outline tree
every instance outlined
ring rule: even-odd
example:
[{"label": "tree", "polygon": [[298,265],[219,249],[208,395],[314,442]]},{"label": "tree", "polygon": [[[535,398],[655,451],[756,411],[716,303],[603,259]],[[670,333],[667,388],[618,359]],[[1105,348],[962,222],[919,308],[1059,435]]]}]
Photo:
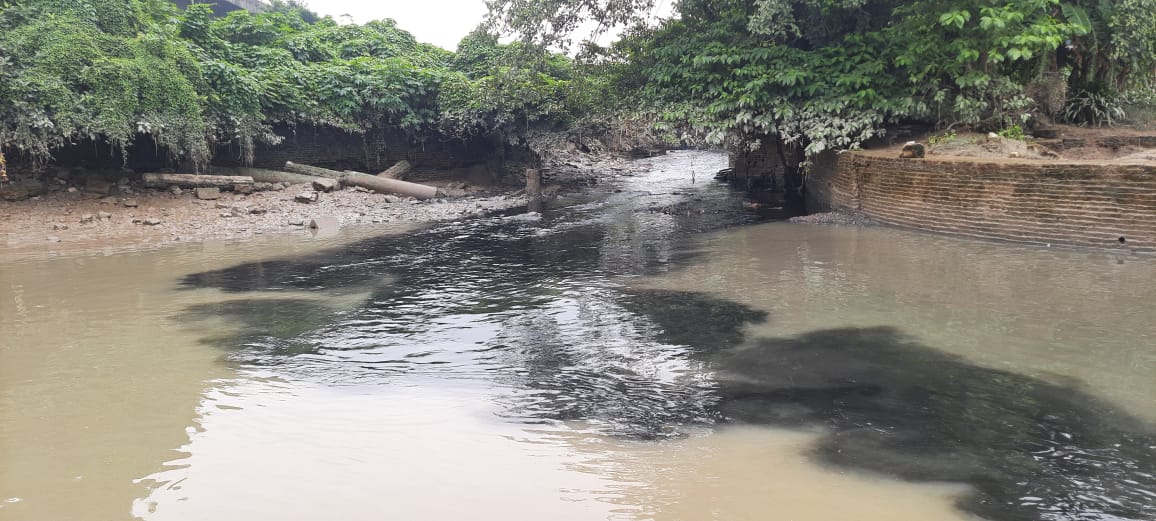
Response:
[{"label": "tree", "polygon": [[296,0],[274,2],[268,12],[257,14],[238,9],[219,19],[208,4],[192,4],[182,11],[166,0],[0,0],[0,145],[42,163],[63,145],[85,140],[108,145],[126,157],[139,136],[148,136],[173,159],[205,166],[218,144],[237,144],[245,161],[252,161],[258,144],[277,144],[282,138],[273,129],[304,124],[362,134],[385,128],[407,132],[415,141],[441,132],[463,137],[490,133],[514,124],[557,126],[583,109],[572,101],[591,97],[575,94],[582,83],[568,57],[539,52],[529,66],[510,59],[521,47],[504,45],[481,33],[463,41],[459,55],[421,42],[389,19],[354,25],[317,17]]},{"label": "tree", "polygon": [[[677,3],[676,17],[651,28],[640,25],[652,3],[627,0],[556,0],[544,3],[515,0],[490,0],[492,24],[527,41],[550,45],[555,31],[567,31],[589,18],[604,27],[636,20],[624,39],[602,51],[603,59],[622,61],[618,81],[623,88],[635,88],[669,124],[698,131],[713,143],[756,143],[768,135],[787,145],[802,147],[807,158],[826,150],[855,147],[896,121],[915,120],[945,125],[958,122],[994,128],[1022,125],[1049,115],[1029,93],[1033,85],[1063,74],[1065,62],[1074,70],[1068,76],[1078,87],[1108,80],[1118,86],[1126,83],[1139,71],[1150,71],[1155,54],[1147,51],[1156,35],[1153,26],[1156,9],[1145,10],[1151,0],[1098,4],[1105,11],[1098,31],[1083,7],[1054,0],[1011,0],[997,4],[984,0],[910,0],[898,2],[877,0],[684,0]],[[1092,46],[1118,61],[1109,68],[1071,59],[1075,52]]]}]

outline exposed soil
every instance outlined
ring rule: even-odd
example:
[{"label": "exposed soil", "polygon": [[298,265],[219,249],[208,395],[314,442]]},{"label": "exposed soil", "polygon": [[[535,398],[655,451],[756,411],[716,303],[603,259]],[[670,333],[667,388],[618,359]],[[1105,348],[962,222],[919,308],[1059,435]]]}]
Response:
[{"label": "exposed soil", "polygon": [[[0,252],[12,254],[33,254],[58,251],[81,252],[151,248],[210,239],[243,239],[265,234],[286,233],[308,233],[350,225],[381,223],[415,223],[459,219],[526,205],[523,176],[507,176],[500,181],[484,175],[470,176],[468,172],[427,171],[417,170],[406,179],[439,187],[446,197],[421,201],[349,187],[329,193],[318,193],[316,202],[299,202],[296,196],[315,192],[309,185],[276,186],[271,190],[245,194],[224,191],[215,200],[199,200],[192,190],[146,190],[129,174],[117,183],[89,182],[84,178],[100,178],[94,173],[74,175],[61,179],[45,175],[25,175],[0,193]],[[565,189],[596,184],[602,178],[636,173],[629,161],[573,153],[566,158],[546,166],[543,193],[550,197]],[[24,198],[30,186],[36,195]]]},{"label": "exposed soil", "polygon": [[[1048,137],[1033,137],[1029,135],[1024,140],[1004,138],[997,135],[968,132],[958,132],[951,136],[936,134],[919,136],[915,141],[927,145],[927,158],[953,158],[964,157],[995,161],[1008,160],[1013,161],[1034,160],[1095,161],[1152,161],[1153,154],[1152,149],[1136,145],[1143,140],[1152,140],[1156,132],[1123,127],[1111,127],[1093,128],[1064,125],[1049,126]],[[897,157],[905,144],[897,143],[890,146],[867,150],[873,155],[891,155]]]}]

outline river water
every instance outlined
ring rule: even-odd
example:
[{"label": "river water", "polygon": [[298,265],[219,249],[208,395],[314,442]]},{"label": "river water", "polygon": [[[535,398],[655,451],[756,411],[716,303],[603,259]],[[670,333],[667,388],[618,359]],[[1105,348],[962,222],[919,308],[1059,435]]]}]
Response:
[{"label": "river water", "polygon": [[543,213],[499,216],[416,229],[356,229],[335,237],[286,237],[239,243],[206,243],[150,252],[5,258],[0,268],[0,520],[313,520],[317,519],[636,520],[1156,520],[1156,259],[1107,251],[1052,250],[954,239],[890,229],[794,225],[772,210],[756,215],[724,187],[707,181],[726,157],[703,152],[678,152],[645,161],[651,171],[553,202]]}]

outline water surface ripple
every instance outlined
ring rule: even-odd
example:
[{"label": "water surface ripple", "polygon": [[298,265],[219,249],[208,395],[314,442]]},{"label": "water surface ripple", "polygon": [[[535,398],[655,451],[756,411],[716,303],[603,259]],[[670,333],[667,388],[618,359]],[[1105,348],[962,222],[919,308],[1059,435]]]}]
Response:
[{"label": "water surface ripple", "polygon": [[[965,291],[946,289],[927,300],[903,286],[924,272],[889,273],[855,264],[890,248],[910,257],[999,258],[1008,269],[1069,270],[1109,254],[1082,252],[1049,252],[884,231],[806,228],[764,221],[724,187],[702,181],[726,159],[716,154],[682,152],[651,160],[653,173],[558,201],[543,214],[506,215],[435,226],[405,235],[369,239],[335,250],[193,274],[181,281],[184,288],[217,288],[237,298],[190,307],[183,318],[226,319],[243,326],[240,334],[215,339],[234,363],[279,380],[336,389],[441,388],[482,383],[502,422],[518,425],[579,425],[604,435],[669,444],[702,428],[749,424],[821,432],[808,457],[823,466],[919,482],[967,484],[957,508],[988,520],[1156,520],[1156,403],[1122,405],[1073,376],[1083,360],[1057,367],[1037,360],[1065,359],[1047,335],[1030,335],[1033,295],[1010,294],[962,302]],[[1089,360],[1121,343],[1134,361],[1109,368],[1129,383],[1154,379],[1152,317],[1156,296],[1149,287],[1129,297],[1149,307],[1129,309],[1105,345],[1094,334],[1062,340],[1085,346]],[[972,317],[941,346],[928,339],[958,323],[917,318],[928,306],[981,315],[986,306],[1026,319],[1000,326]],[[369,293],[362,305],[339,310],[312,300],[274,294],[300,291]],[[1128,258],[1122,281],[1153,274],[1149,259]],[[746,243],[775,244],[774,252],[736,259]],[[847,301],[870,303],[887,312],[868,316],[845,310]],[[864,248],[863,252],[812,258],[815,248]],[[1092,307],[1072,311],[1073,316],[1118,316]],[[684,288],[670,282],[672,274],[694,280]],[[924,264],[927,274],[951,269]],[[979,330],[1007,326],[1005,334]]]}]

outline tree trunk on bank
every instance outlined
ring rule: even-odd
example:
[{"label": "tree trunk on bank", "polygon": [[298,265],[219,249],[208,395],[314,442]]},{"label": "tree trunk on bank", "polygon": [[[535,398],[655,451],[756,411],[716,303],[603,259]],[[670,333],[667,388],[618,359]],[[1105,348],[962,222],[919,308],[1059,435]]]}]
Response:
[{"label": "tree trunk on bank", "polygon": [[349,171],[341,172],[318,167],[287,162],[285,168],[291,171],[304,174],[337,179],[346,185],[363,187],[381,193],[411,196],[420,199],[427,199],[437,197],[439,191],[436,187],[392,179],[383,178],[359,172]]},{"label": "tree trunk on bank", "polygon": [[439,191],[436,187],[398,180],[379,177],[358,172],[347,171],[340,179],[343,184],[362,187],[382,193],[410,196],[420,199],[428,199],[437,197]]},{"label": "tree trunk on bank", "polygon": [[150,173],[146,173],[141,175],[145,186],[151,188],[166,188],[173,185],[185,188],[212,187],[229,187],[237,185],[251,185],[255,182],[251,176],[231,176],[184,174]]},{"label": "tree trunk on bank", "polygon": [[403,160],[397,163],[388,169],[377,174],[377,177],[391,179],[404,180],[405,175],[409,173],[412,169],[412,165],[409,161]]},{"label": "tree trunk on bank", "polygon": [[344,172],[318,167],[290,162],[286,162],[284,169],[290,172],[307,175],[321,177],[325,177],[335,179],[339,179],[345,175]]},{"label": "tree trunk on bank", "polygon": [[246,175],[252,177],[254,181],[266,183],[307,184],[311,184],[321,177],[288,172],[255,168],[237,168],[233,170],[239,175]]}]

